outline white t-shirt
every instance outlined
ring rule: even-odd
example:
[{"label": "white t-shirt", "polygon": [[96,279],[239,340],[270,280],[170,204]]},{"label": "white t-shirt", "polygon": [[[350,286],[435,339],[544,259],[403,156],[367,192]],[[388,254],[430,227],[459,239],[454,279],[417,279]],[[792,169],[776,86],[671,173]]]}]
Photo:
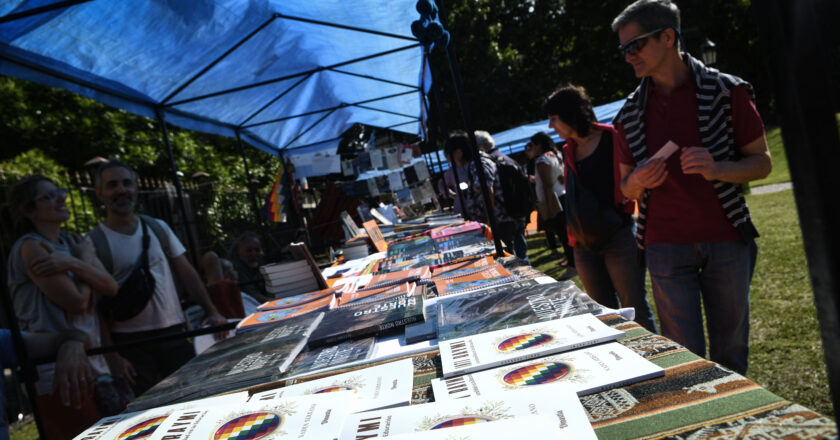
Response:
[{"label": "white t-shirt", "polygon": [[[114,321],[111,326],[111,330],[118,333],[137,332],[165,328],[182,323],[185,321],[169,264],[160,243],[151,227],[147,227],[147,233],[150,237],[148,253],[150,271],[155,279],[155,292],[142,312],[127,321]],[[127,235],[115,231],[100,223],[108,242],[113,260],[113,275],[120,287],[130,274],[142,251],[142,227],[139,221],[137,228],[133,234]],[[185,248],[165,222],[159,219],[155,219],[163,228],[169,237],[170,248],[173,258],[185,253]]]},{"label": "white t-shirt", "polygon": [[[560,161],[554,153],[544,153],[538,157],[535,161],[536,164],[544,163],[550,167],[553,184],[554,194],[559,197],[565,194],[565,187],[558,179],[558,177],[563,176],[563,168]],[[536,193],[538,202],[543,202],[545,199],[542,189],[542,184],[539,172],[535,172]]]}]

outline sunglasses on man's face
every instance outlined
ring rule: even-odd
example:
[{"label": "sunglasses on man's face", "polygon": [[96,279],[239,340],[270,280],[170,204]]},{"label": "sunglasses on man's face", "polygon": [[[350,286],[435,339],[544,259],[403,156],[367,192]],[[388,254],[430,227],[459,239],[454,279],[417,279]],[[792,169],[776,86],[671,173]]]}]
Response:
[{"label": "sunglasses on man's face", "polygon": [[633,56],[643,49],[647,42],[649,37],[659,33],[671,27],[663,27],[640,35],[623,45],[619,45],[618,49],[622,57],[625,57],[629,55]]}]

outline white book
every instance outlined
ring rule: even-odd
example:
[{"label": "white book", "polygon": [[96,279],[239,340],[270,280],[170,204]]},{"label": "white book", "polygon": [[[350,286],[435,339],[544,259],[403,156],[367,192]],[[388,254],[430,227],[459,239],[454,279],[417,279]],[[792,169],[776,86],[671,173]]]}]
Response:
[{"label": "white book", "polygon": [[571,391],[560,389],[548,394],[539,389],[523,389],[514,392],[418,405],[354,414],[347,418],[339,440],[356,440],[395,436],[401,434],[430,431],[458,426],[540,415],[548,416],[566,437],[583,440],[596,438],[587,416],[577,396]]},{"label": "white book", "polygon": [[297,384],[258,393],[251,396],[248,402],[261,401],[269,401],[292,396],[332,393],[340,391],[351,391],[356,394],[359,400],[358,405],[358,412],[407,405],[411,402],[414,373],[413,363],[411,359],[405,359],[399,361]]},{"label": "white book", "polygon": [[[467,425],[442,429],[395,435],[387,438],[394,440],[497,440],[530,439],[574,440],[573,438],[565,434],[561,428],[555,423],[550,416],[529,416],[513,419],[499,420],[490,422]],[[386,437],[377,437],[374,439],[380,439]]]},{"label": "white book", "polygon": [[175,412],[161,424],[148,440],[227,439],[259,439],[269,440],[310,438],[315,439],[333,439],[340,433],[341,427],[349,412],[355,409],[356,399],[354,393],[342,392],[329,396],[319,395],[291,397],[269,401],[246,402],[240,405],[189,409]]},{"label": "white book", "polygon": [[134,438],[146,438],[155,433],[170,415],[181,410],[188,410],[198,408],[208,408],[218,406],[237,406],[247,402],[248,392],[235,393],[155,408],[147,410],[121,414],[104,418],[77,436],[74,440],[112,440]]},{"label": "white book", "polygon": [[305,260],[296,260],[296,261],[276,263],[271,264],[259,267],[261,272],[266,275],[295,272],[307,267],[308,267],[308,262]]},{"label": "white book", "polygon": [[522,389],[533,389],[550,388],[552,393],[559,389],[569,389],[580,396],[619,387],[644,380],[664,375],[664,369],[645,359],[628,348],[618,343],[610,343],[563,353],[460,376],[431,380],[436,401],[453,400],[478,396],[501,394]]},{"label": "white book", "polygon": [[610,327],[591,314],[585,314],[472,335],[440,342],[439,345],[443,371],[445,378],[519,362],[614,340],[624,336],[624,332]]}]

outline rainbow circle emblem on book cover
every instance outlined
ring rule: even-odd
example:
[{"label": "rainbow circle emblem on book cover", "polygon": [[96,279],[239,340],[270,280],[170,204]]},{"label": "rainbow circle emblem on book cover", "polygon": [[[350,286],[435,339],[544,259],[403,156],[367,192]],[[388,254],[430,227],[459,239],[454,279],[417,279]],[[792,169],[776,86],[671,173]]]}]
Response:
[{"label": "rainbow circle emblem on book cover", "polygon": [[429,430],[441,429],[446,428],[461,426],[471,425],[484,422],[494,421],[495,419],[487,416],[477,415],[467,415],[463,416],[460,416],[449,418],[434,425]]},{"label": "rainbow circle emblem on book cover", "polygon": [[283,416],[270,412],[256,412],[239,416],[226,422],[219,427],[214,434],[212,440],[254,440],[265,436],[271,433],[281,426],[283,422]]},{"label": "rainbow circle emblem on book cover", "polygon": [[145,420],[139,423],[134,425],[126,430],[117,437],[118,440],[138,440],[150,437],[161,423],[168,417],[166,415]]},{"label": "rainbow circle emblem on book cover", "polygon": [[315,391],[313,391],[312,394],[319,394],[337,392],[347,390],[352,391],[356,391],[353,387],[345,386],[328,386]]},{"label": "rainbow circle emblem on book cover", "polygon": [[528,333],[524,334],[518,335],[502,340],[496,347],[499,352],[509,352],[527,349],[542,345],[552,341],[555,338],[551,335],[546,333]]},{"label": "rainbow circle emblem on book cover", "polygon": [[572,371],[572,367],[566,363],[558,362],[539,362],[514,369],[505,374],[500,378],[505,385],[517,387],[539,385],[553,382],[565,378]]}]

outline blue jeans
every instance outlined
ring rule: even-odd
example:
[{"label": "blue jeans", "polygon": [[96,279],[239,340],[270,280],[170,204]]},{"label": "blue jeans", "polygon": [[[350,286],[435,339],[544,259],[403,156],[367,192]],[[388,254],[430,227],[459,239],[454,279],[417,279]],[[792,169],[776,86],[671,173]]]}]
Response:
[{"label": "blue jeans", "polygon": [[579,246],[574,248],[575,266],[587,294],[598,303],[614,309],[621,307],[634,307],[636,315],[635,321],[650,331],[656,333],[657,329],[652,311],[646,297],[644,268],[639,265],[637,248],[631,224],[619,230],[598,252],[585,249]]},{"label": "blue jeans", "polygon": [[652,281],[653,291],[663,335],[681,344],[699,356],[705,357],[706,351],[701,304],[704,309],[708,331],[710,359],[741,374],[746,374],[748,360],[749,310],[749,291],[755,252],[755,244],[738,241],[711,243],[656,243],[647,246],[646,258]]}]

